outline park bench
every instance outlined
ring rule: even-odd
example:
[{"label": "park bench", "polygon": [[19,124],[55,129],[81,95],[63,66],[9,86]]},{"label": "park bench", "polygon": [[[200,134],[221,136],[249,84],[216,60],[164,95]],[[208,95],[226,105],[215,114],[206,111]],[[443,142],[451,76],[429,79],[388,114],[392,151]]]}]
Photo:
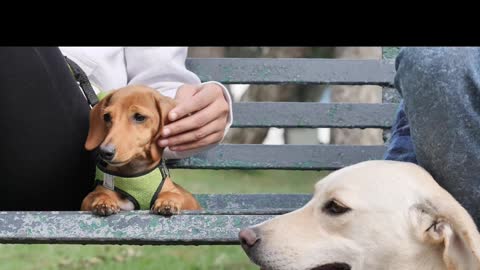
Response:
[{"label": "park bench", "polygon": [[[161,245],[191,245],[238,244],[237,236],[240,229],[269,219],[277,215],[289,212],[301,207],[312,198],[310,194],[196,194],[205,210],[186,212],[169,218],[150,214],[146,211],[123,212],[109,217],[99,217],[83,212],[0,212],[0,243],[39,243]],[[384,87],[383,104],[372,104],[269,102],[234,103],[234,128],[268,127],[287,128],[381,128],[385,130],[384,139],[388,138],[388,130],[392,125],[398,104],[398,96],[392,87],[394,75],[393,58],[399,50],[392,48],[384,48],[384,60],[299,59],[233,58],[209,59],[187,59],[187,68],[195,73],[204,81],[216,80],[226,84],[284,84],[288,83],[311,84],[377,85]],[[222,144],[215,148],[187,159],[169,161],[169,168],[197,169],[225,169],[335,170],[364,160],[381,159],[386,149],[384,145],[372,146],[339,145],[235,145]]]}]

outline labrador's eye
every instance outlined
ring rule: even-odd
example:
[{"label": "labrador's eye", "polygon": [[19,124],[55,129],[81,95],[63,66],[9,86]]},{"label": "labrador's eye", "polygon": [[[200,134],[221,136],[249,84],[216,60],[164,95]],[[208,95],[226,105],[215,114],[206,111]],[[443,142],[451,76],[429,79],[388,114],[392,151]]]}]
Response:
[{"label": "labrador's eye", "polygon": [[141,123],[145,121],[146,117],[138,113],[135,113],[134,116],[134,120],[139,123]]},{"label": "labrador's eye", "polygon": [[111,115],[109,113],[105,113],[103,116],[104,121],[108,123],[111,122]]},{"label": "labrador's eye", "polygon": [[330,200],[324,205],[323,210],[325,212],[328,214],[333,215],[339,215],[347,212],[351,210],[351,209],[339,203],[334,200]]}]

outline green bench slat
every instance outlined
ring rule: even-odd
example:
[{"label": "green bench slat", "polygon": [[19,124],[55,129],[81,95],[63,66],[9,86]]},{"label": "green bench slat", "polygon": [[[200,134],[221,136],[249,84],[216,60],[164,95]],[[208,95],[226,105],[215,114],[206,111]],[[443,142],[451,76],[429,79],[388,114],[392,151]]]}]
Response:
[{"label": "green bench slat", "polygon": [[392,61],[368,60],[319,59],[308,59],[284,58],[280,59],[262,58],[189,58],[186,62],[186,67],[200,77],[201,81],[208,81],[212,80],[221,82],[227,84],[282,84],[286,83],[313,84],[381,85],[385,86],[392,85],[395,71]]},{"label": "green bench slat", "polygon": [[126,244],[139,245],[146,244],[159,245],[174,244],[189,245],[212,244],[238,244],[237,236],[240,229],[272,218],[276,215],[287,213],[299,208],[306,204],[311,198],[312,194],[194,194],[204,209],[200,211],[185,211],[176,216],[166,217],[151,214],[147,211],[138,211],[124,212],[108,217],[99,217],[87,212],[74,211],[56,212],[0,212],[0,243],[23,243],[38,244],[42,243],[81,244]]},{"label": "green bench slat", "polygon": [[[307,194],[195,194],[195,196],[203,208],[206,210],[205,213],[214,214],[229,214],[233,213],[250,214],[276,214],[282,212],[290,211],[301,207],[307,203],[311,199],[311,195]],[[192,211],[192,214],[199,213],[198,211]]]},{"label": "green bench slat", "polygon": [[271,208],[257,208],[259,209],[251,208],[229,209],[206,210],[198,211],[185,211],[181,213],[184,215],[275,215],[284,214],[292,211],[297,208],[283,208],[273,207]]},{"label": "green bench slat", "polygon": [[243,128],[271,127],[286,128],[316,128],[320,127],[353,128],[389,128],[393,123],[398,105],[393,103],[377,104],[326,103],[304,102],[241,102],[233,104],[233,111],[234,119],[232,127]]},{"label": "green bench slat", "polygon": [[384,145],[372,146],[330,145],[269,145],[243,144],[239,145],[233,144],[223,144],[201,153],[185,159],[177,160],[169,160],[168,165],[172,168],[197,169],[274,169],[297,170],[332,170],[337,169],[366,160],[381,159],[386,149]]},{"label": "green bench slat", "polygon": [[0,243],[35,244],[118,244],[141,245],[166,245],[170,244],[183,245],[228,244],[238,245],[238,233],[241,228],[257,224],[275,216],[272,215],[176,215],[169,218],[151,214],[147,211],[134,211],[130,212],[123,212],[107,217],[97,217],[85,212],[0,212]]}]

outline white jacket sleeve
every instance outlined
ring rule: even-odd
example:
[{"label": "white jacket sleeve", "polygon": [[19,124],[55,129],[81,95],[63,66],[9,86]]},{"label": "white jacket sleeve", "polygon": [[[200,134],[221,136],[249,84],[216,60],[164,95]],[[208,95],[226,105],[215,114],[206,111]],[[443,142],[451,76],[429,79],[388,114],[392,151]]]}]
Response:
[{"label": "white jacket sleeve", "polygon": [[[174,98],[178,88],[184,84],[201,85],[201,82],[197,75],[190,71],[185,66],[185,61],[187,56],[188,48],[184,47],[125,47],[125,59],[128,82],[129,85],[136,84],[142,84],[156,89],[164,95]],[[167,159],[175,159],[184,158],[193,155],[211,148],[218,144],[215,144],[193,150],[179,152],[170,150],[169,148],[165,149],[164,156]],[[218,82],[210,81],[202,84],[210,83],[215,83],[222,87],[224,92],[224,96],[229,105],[230,112],[227,125],[225,131],[226,135],[232,123],[233,118],[232,109],[232,100],[226,87]]]}]

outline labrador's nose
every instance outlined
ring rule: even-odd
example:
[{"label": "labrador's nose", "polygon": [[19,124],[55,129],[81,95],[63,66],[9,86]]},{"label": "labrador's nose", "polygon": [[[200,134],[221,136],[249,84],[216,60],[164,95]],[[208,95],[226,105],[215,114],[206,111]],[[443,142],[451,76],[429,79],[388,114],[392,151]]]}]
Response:
[{"label": "labrador's nose", "polygon": [[244,228],[246,229],[242,229],[239,233],[239,237],[242,248],[246,251],[247,251],[255,246],[260,240],[260,238],[253,228]]},{"label": "labrador's nose", "polygon": [[106,161],[111,161],[113,158],[115,154],[115,149],[114,145],[110,144],[108,144],[104,146],[100,146],[99,151],[100,156]]}]

